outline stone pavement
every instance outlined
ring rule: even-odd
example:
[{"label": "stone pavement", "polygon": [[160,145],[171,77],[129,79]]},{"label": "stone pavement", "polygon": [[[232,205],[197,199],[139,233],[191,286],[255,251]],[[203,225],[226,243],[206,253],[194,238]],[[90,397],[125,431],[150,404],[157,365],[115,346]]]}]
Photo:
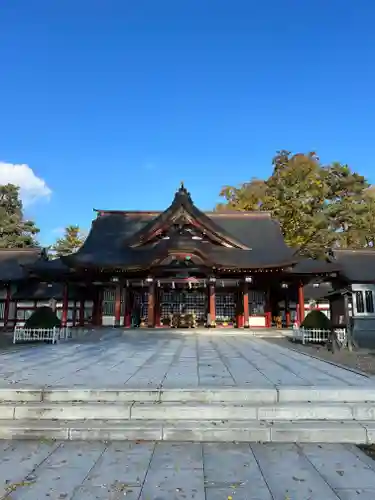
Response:
[{"label": "stone pavement", "polygon": [[243,444],[157,443],[150,442],[74,443],[20,441],[0,443],[0,497],[15,500],[95,500],[118,500],[124,498],[131,500],[243,500],[375,500],[375,463],[354,446],[348,445]]},{"label": "stone pavement", "polygon": [[204,335],[166,331],[138,331],[121,335],[113,334],[109,330],[100,342],[72,342],[55,345],[41,345],[16,348],[0,353],[0,388],[28,388],[32,387],[75,388],[133,388],[138,389],[183,388],[257,388],[317,386],[342,388],[347,387],[370,386],[375,388],[375,381],[361,375],[251,336],[237,335],[216,332]]}]

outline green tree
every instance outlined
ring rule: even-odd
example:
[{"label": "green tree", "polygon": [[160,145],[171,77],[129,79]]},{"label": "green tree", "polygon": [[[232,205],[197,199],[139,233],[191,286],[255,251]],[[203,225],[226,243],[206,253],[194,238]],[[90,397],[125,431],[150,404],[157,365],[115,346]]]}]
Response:
[{"label": "green tree", "polygon": [[287,244],[292,247],[298,249],[302,253],[314,256],[319,255],[324,247],[330,243],[329,221],[326,213],[328,189],[327,182],[327,172],[321,165],[319,159],[315,153],[293,155],[287,151],[280,151],[273,160],[273,172],[271,176],[266,182],[266,194],[263,207],[270,212],[279,221]]},{"label": "green tree", "polygon": [[225,203],[221,203],[216,206],[216,211],[225,210],[239,210],[244,211],[261,210],[263,205],[266,189],[266,185],[265,181],[255,178],[254,178],[249,182],[245,183],[238,187],[224,186],[219,195],[226,200]]},{"label": "green tree", "polygon": [[70,254],[76,252],[81,247],[85,240],[86,236],[77,225],[72,225],[65,228],[63,237],[57,239],[56,243],[52,247],[53,253],[57,256],[62,256]]},{"label": "green tree", "polygon": [[375,248],[375,186],[371,186],[365,190],[365,200],[367,209],[362,219],[363,224],[362,233],[363,237],[360,245],[368,248]]},{"label": "green tree", "polygon": [[336,162],[328,165],[323,165],[315,153],[296,154],[283,150],[274,156],[272,174],[266,181],[254,180],[237,187],[226,186],[220,193],[225,199],[225,203],[218,205],[217,209],[245,210],[268,210],[278,220],[287,244],[303,254],[311,256],[319,256],[329,247],[354,248],[372,247],[375,240],[375,194],[364,177],[353,171],[348,166]]},{"label": "green tree", "polygon": [[19,187],[12,184],[8,184],[0,186],[0,248],[21,248],[34,247],[38,245],[35,236],[39,233],[39,229],[35,225],[33,221],[24,219],[22,202],[19,193]]}]

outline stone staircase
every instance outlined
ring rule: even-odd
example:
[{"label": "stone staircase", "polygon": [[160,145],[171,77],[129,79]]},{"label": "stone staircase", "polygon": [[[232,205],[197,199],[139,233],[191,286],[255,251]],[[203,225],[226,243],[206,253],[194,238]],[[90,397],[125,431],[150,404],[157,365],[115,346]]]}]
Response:
[{"label": "stone staircase", "polygon": [[135,389],[131,390],[105,389],[0,389],[0,439],[116,440],[143,440],[229,442],[303,442],[367,444],[375,442],[375,388],[365,387],[346,388],[290,387],[271,388],[165,389],[159,390]]}]

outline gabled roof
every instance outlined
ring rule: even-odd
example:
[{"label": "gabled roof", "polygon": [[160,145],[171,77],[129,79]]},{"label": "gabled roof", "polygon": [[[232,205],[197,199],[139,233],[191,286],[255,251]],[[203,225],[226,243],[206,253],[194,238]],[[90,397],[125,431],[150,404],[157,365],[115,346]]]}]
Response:
[{"label": "gabled roof", "polygon": [[375,283],[375,249],[360,249],[356,250],[332,250],[331,262],[338,264],[341,268],[340,276],[352,283]]},{"label": "gabled roof", "polygon": [[[164,212],[139,212],[98,210],[98,216],[93,222],[89,235],[81,249],[76,253],[62,259],[70,266],[88,267],[92,266],[133,269],[150,267],[157,258],[162,258],[162,254],[178,250],[195,251],[204,253],[207,263],[213,266],[224,268],[241,268],[278,267],[291,265],[297,261],[292,250],[285,244],[279,224],[271,218],[270,214],[265,212],[210,212],[204,213],[195,207],[188,192],[182,185],[168,209]],[[192,240],[188,241],[181,237],[166,242],[158,238],[158,234],[175,225],[186,223],[192,226],[199,227],[200,231],[206,234],[211,243]]]},{"label": "gabled roof", "polygon": [[249,249],[242,242],[237,240],[228,231],[216,224],[214,220],[196,207],[193,202],[189,193],[182,183],[180,188],[176,193],[172,203],[166,210],[158,215],[155,219],[151,220],[141,229],[130,238],[128,245],[132,247],[137,247],[145,244],[172,225],[178,223],[191,223],[200,227],[212,240],[227,246],[244,249]]},{"label": "gabled roof", "polygon": [[41,258],[44,253],[44,250],[40,248],[27,248],[23,249],[0,249],[0,282],[20,281],[27,278],[28,276],[24,266],[31,265]]}]

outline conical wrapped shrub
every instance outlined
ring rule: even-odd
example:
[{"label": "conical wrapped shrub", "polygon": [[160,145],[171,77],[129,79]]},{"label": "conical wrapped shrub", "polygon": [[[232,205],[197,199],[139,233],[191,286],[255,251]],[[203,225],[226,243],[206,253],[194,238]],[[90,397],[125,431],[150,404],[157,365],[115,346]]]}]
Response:
[{"label": "conical wrapped shrub", "polygon": [[302,323],[301,327],[306,329],[310,329],[331,330],[331,322],[327,316],[322,312],[318,310],[314,310],[309,312]]},{"label": "conical wrapped shrub", "polygon": [[48,328],[59,327],[61,326],[61,322],[54,311],[50,307],[45,306],[37,308],[31,316],[26,320],[25,324],[25,328]]}]

